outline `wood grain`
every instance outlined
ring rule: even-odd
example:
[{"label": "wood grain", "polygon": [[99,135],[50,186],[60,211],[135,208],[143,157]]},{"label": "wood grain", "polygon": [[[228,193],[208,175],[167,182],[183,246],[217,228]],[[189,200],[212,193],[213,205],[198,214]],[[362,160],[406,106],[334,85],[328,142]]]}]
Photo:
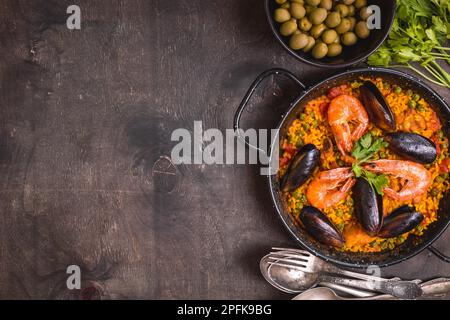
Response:
[{"label": "wood grain", "polygon": [[[0,0],[0,298],[25,299],[155,299],[160,298],[215,299],[219,298],[250,299],[289,298],[267,285],[259,273],[258,261],[273,245],[288,246],[295,245],[277,218],[271,204],[264,180],[253,166],[173,166],[169,158],[172,145],[170,135],[174,129],[183,127],[192,130],[194,121],[202,120],[205,128],[230,128],[235,109],[253,78],[267,68],[277,66],[291,69],[310,85],[333,72],[320,70],[297,62],[276,43],[265,20],[261,0],[198,1],[126,0],[106,1],[77,0],[82,12],[82,31],[71,31],[66,28],[66,8],[73,2],[64,0]],[[259,93],[244,125],[273,126],[296,93],[283,82],[272,80]],[[450,276],[448,266],[424,253],[409,261],[389,269],[387,273],[408,277]],[[66,287],[66,267],[73,264],[82,267],[83,291],[69,291]],[[449,91],[439,89],[440,94],[449,99]]]}]

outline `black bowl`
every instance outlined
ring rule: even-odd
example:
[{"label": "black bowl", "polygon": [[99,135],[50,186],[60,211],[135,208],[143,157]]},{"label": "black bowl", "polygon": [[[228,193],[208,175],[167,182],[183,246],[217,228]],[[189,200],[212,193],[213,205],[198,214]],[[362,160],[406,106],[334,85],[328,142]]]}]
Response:
[{"label": "black bowl", "polygon": [[282,36],[279,31],[280,25],[274,19],[274,12],[279,5],[273,0],[265,0],[265,7],[267,18],[271,27],[272,31],[276,38],[291,55],[302,61],[318,67],[339,68],[354,65],[364,60],[380,47],[387,37],[395,17],[396,4],[396,0],[369,0],[368,5],[378,5],[381,10],[381,29],[377,30],[372,30],[371,34],[368,38],[363,40],[359,39],[356,45],[349,47],[345,47],[341,55],[332,58],[328,57],[319,60],[312,57],[311,53],[305,53],[301,50],[297,51],[289,48],[289,37]]}]

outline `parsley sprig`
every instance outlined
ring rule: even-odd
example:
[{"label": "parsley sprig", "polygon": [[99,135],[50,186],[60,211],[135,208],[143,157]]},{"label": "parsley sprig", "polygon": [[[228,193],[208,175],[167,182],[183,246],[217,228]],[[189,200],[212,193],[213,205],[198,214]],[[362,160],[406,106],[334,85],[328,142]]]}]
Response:
[{"label": "parsley sprig", "polygon": [[450,47],[445,45],[450,38],[450,0],[397,0],[397,12],[389,38],[368,60],[369,64],[373,66],[396,67],[406,67],[416,72],[431,82],[450,89],[450,75],[439,62],[450,64]]},{"label": "parsley sprig", "polygon": [[381,138],[375,138],[369,133],[368,133],[355,143],[352,153],[352,155],[357,161],[352,165],[352,169],[356,177],[362,177],[366,179],[372,186],[378,194],[383,195],[383,188],[388,185],[388,179],[386,175],[380,174],[378,175],[369,171],[365,170],[362,166],[363,163],[368,161],[379,151],[384,147],[386,147],[389,145]]}]

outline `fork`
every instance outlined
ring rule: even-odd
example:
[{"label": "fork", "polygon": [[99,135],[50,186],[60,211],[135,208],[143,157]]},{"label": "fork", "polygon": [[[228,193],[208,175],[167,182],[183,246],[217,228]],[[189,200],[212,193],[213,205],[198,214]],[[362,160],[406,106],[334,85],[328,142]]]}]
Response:
[{"label": "fork", "polygon": [[271,249],[276,251],[270,253],[268,263],[270,264],[310,273],[319,272],[323,272],[343,275],[359,279],[370,281],[396,281],[401,279],[387,279],[370,275],[350,271],[339,268],[317,257],[306,250],[281,248],[275,247]]}]

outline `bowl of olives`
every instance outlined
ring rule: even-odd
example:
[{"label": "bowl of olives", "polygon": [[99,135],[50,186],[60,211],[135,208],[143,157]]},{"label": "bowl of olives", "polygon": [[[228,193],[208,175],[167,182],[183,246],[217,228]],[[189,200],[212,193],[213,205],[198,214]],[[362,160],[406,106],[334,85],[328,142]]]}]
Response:
[{"label": "bowl of olives", "polygon": [[[295,57],[300,60],[319,67],[339,68],[354,65],[364,60],[380,47],[387,37],[394,20],[396,5],[395,1],[377,0],[265,0],[265,6],[267,17],[274,35],[279,42]],[[369,7],[374,4],[380,8],[380,28],[372,28],[370,23],[373,12]]]}]

